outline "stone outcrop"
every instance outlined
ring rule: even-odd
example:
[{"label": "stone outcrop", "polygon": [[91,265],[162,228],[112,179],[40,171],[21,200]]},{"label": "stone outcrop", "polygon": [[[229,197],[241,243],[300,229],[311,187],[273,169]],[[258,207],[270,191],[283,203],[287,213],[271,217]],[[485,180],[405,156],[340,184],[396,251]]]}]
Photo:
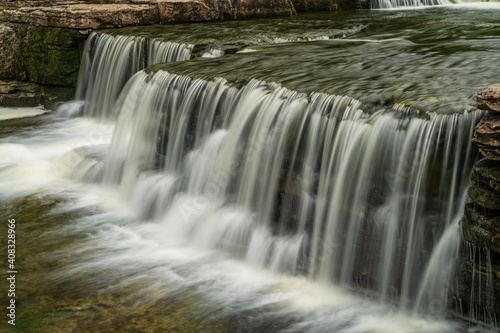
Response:
[{"label": "stone outcrop", "polygon": [[482,155],[491,160],[500,160],[500,113],[495,112],[491,112],[481,119],[480,123],[476,126],[473,137],[472,142],[478,146],[480,151]]},{"label": "stone outcrop", "polygon": [[462,223],[463,236],[465,240],[474,245],[492,250],[500,254],[500,163],[495,161],[484,159],[476,164],[471,175],[472,185],[469,190],[469,196],[473,202],[467,205],[465,211],[465,217]]},{"label": "stone outcrop", "polygon": [[473,102],[473,105],[480,109],[485,110],[490,110],[496,112],[500,112],[500,83],[492,85],[482,89],[478,92],[476,97]]},{"label": "stone outcrop", "polygon": [[121,4],[71,4],[67,5],[42,7],[23,7],[12,9],[7,9],[3,11],[2,18],[4,22],[24,23],[36,26],[49,27],[56,27],[76,29],[92,29],[121,27],[135,25],[144,25],[158,23],[158,16],[156,6],[145,4],[137,4],[133,5]]},{"label": "stone outcrop", "polygon": [[480,90],[473,102],[473,105],[480,109],[489,111],[488,115],[483,118],[475,129],[474,136],[472,141],[479,147],[481,153],[488,159],[500,161],[500,83],[492,85]]},{"label": "stone outcrop", "polygon": [[14,80],[0,80],[0,105],[7,107],[34,107],[39,105],[43,105],[49,109],[54,108],[61,102],[71,99],[73,95],[73,89],[69,87],[62,87],[44,86],[34,83],[26,82],[22,82]]},{"label": "stone outcrop", "polygon": [[466,205],[464,217],[461,222],[462,234],[466,242],[471,245],[471,253],[465,253],[457,268],[457,278],[456,295],[467,305],[462,310],[481,319],[486,319],[492,315],[500,316],[500,84],[495,84],[479,91],[472,105],[484,110],[488,110],[488,114],[482,119],[476,127],[472,141],[478,146],[481,153],[486,158],[478,162],[474,167],[470,177],[472,182],[468,195],[472,202]]}]

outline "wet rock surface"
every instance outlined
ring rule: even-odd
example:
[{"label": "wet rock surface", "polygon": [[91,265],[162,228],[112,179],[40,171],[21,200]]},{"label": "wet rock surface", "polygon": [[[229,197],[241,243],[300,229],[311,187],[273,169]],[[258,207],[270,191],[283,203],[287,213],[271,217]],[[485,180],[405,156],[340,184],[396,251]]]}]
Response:
[{"label": "wet rock surface", "polygon": [[74,93],[74,89],[69,87],[62,87],[44,86],[34,83],[11,80],[0,80],[0,106],[7,107],[32,107],[40,105],[44,105],[46,108],[53,109],[62,102],[71,99]]},{"label": "wet rock surface", "polygon": [[474,100],[473,105],[480,109],[492,111],[496,112],[500,112],[500,83],[492,85],[487,87],[480,90]]},{"label": "wet rock surface", "polygon": [[472,203],[466,205],[464,217],[461,222],[462,235],[469,246],[469,250],[465,251],[457,267],[457,279],[456,294],[461,301],[463,312],[472,318],[491,321],[500,315],[500,264],[500,123],[500,84],[495,84],[480,90],[474,100],[473,105],[489,112],[476,126],[472,140],[478,147],[482,155],[487,158],[478,162],[474,167],[470,176],[472,183],[468,193]]},{"label": "wet rock surface", "polygon": [[491,160],[500,160],[500,113],[491,112],[483,118],[476,127],[474,132],[474,136],[472,140],[478,147],[483,156]]}]

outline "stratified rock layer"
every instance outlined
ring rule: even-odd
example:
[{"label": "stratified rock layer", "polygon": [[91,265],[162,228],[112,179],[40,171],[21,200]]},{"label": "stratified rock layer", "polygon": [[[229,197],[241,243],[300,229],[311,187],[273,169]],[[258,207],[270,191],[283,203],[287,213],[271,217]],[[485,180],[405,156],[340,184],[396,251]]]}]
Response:
[{"label": "stratified rock layer", "polygon": [[500,317],[500,157],[500,112],[500,84],[494,84],[479,91],[472,105],[489,112],[476,126],[472,142],[478,146],[481,153],[486,159],[481,160],[474,166],[471,176],[472,185],[469,189],[468,194],[472,202],[466,205],[464,217],[461,222],[463,238],[471,245],[469,253],[466,253],[460,261],[457,270],[457,285],[455,290],[456,294],[467,306],[461,309],[471,316],[479,319],[488,320],[495,316]]},{"label": "stratified rock layer", "polygon": [[496,112],[500,112],[500,83],[492,85],[482,89],[478,92],[476,97],[474,101],[473,100],[473,105],[480,109],[492,111]]},{"label": "stratified rock layer", "polygon": [[491,160],[500,160],[500,113],[491,112],[483,118],[481,120],[475,129],[474,134],[472,141],[474,143],[478,146],[480,151],[482,155]]}]

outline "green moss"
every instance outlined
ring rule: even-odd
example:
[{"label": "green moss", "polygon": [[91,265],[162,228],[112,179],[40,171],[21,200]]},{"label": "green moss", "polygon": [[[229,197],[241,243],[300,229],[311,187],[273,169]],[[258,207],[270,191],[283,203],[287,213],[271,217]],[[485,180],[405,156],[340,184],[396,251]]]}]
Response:
[{"label": "green moss", "polygon": [[28,41],[23,49],[23,61],[30,81],[43,84],[72,87],[76,85],[78,75],[80,56],[80,50],[84,37],[76,30],[63,28],[35,27],[30,29],[28,36]]},{"label": "green moss", "polygon": [[480,185],[474,185],[470,187],[468,194],[472,201],[478,205],[485,208],[495,210],[500,210],[500,194],[497,193],[487,188]]}]

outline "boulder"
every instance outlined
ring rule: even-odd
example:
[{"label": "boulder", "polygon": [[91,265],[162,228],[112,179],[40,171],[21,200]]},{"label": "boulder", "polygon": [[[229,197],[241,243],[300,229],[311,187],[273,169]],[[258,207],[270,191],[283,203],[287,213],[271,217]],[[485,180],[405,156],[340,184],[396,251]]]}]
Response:
[{"label": "boulder", "polygon": [[489,159],[494,160],[500,160],[500,113],[490,112],[489,114],[482,118],[478,124],[475,129],[474,134],[472,141],[474,143],[478,146],[480,151],[482,155]]},{"label": "boulder", "polygon": [[483,110],[487,110],[496,112],[500,112],[500,83],[488,86],[482,89],[478,92],[476,97],[473,102],[473,106]]}]

